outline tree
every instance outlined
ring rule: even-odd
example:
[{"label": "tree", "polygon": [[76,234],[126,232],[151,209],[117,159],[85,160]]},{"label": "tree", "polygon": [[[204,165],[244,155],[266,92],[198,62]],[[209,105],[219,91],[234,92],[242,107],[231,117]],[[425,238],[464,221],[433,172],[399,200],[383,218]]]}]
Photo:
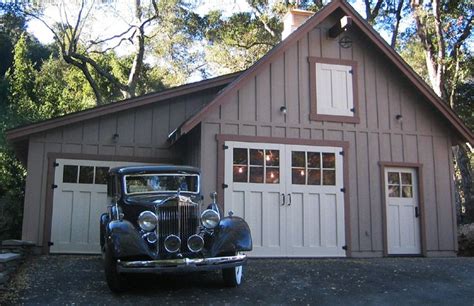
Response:
[{"label": "tree", "polygon": [[[152,48],[148,44],[157,37],[163,37],[175,43],[168,43],[168,46],[177,46],[176,41],[186,29],[181,28],[176,31],[176,24],[184,27],[182,22],[183,12],[189,12],[181,0],[143,1],[139,0],[133,1],[133,15],[126,30],[109,37],[102,37],[92,38],[90,33],[85,33],[94,9],[100,7],[102,12],[112,9],[103,4],[96,4],[81,0],[77,9],[77,14],[72,22],[71,17],[71,12],[65,4],[60,7],[62,18],[61,22],[52,25],[39,10],[28,7],[23,7],[24,14],[40,21],[52,32],[61,55],[66,63],[75,67],[81,71],[91,87],[95,96],[97,106],[111,101],[102,95],[101,83],[107,82],[114,92],[120,92],[123,98],[133,97],[140,93],[138,89],[144,76],[146,51]],[[118,47],[128,43],[132,48],[131,55],[132,61],[124,60],[121,64],[128,63],[127,76],[124,80],[122,75],[116,75],[109,67],[102,65],[103,61],[102,57],[112,53]],[[164,62],[159,58],[151,61],[159,64]],[[152,74],[147,77],[157,76],[158,69]],[[173,48],[168,48],[167,52],[172,52]],[[155,43],[154,46],[161,46],[161,43]]]}]

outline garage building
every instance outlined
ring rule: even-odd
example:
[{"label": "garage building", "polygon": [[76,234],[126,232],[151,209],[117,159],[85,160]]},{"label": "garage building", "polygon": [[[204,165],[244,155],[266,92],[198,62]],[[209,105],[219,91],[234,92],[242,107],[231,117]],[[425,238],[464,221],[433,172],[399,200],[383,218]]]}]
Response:
[{"label": "garage building", "polygon": [[100,213],[106,210],[104,177],[111,166],[131,164],[184,164],[201,167],[204,201],[209,202],[208,192],[216,190],[221,208],[244,217],[251,227],[254,245],[253,257],[376,257],[394,255],[454,256],[457,249],[456,223],[451,146],[461,142],[473,142],[473,134],[452,111],[350,5],[342,0],[335,0],[315,14],[297,10],[290,11],[285,18],[285,39],[246,71],[186,85],[10,130],[6,136],[28,169],[22,239],[34,241],[46,253],[98,253],[98,221]]}]

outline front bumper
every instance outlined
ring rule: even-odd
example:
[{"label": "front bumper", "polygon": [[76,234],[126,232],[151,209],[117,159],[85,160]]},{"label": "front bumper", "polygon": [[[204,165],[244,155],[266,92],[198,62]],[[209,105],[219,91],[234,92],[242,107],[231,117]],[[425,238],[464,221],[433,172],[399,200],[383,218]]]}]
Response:
[{"label": "front bumper", "polygon": [[125,261],[117,260],[117,269],[119,273],[147,273],[170,272],[178,272],[205,271],[236,267],[242,265],[246,262],[247,258],[246,254],[241,254],[233,256],[214,257],[208,258],[197,258],[189,259],[190,258],[175,259],[142,261]]}]

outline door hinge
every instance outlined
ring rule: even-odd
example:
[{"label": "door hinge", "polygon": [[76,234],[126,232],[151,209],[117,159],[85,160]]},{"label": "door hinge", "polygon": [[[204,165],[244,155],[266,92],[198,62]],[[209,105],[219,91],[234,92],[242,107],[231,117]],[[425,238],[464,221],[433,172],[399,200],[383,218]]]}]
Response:
[{"label": "door hinge", "polygon": [[353,69],[350,69],[348,72],[351,74],[353,74]]},{"label": "door hinge", "polygon": [[339,154],[342,156],[344,156],[345,152],[344,151],[340,151]]},{"label": "door hinge", "polygon": [[55,244],[51,241],[50,240],[47,244],[49,245],[47,246],[52,246]]},{"label": "door hinge", "polygon": [[341,188],[340,191],[344,193],[346,192],[346,189],[345,188]]},{"label": "door hinge", "polygon": [[355,113],[355,108],[351,108],[350,111],[354,113]]},{"label": "door hinge", "polygon": [[51,187],[51,189],[54,189],[58,187],[58,185],[54,184],[52,184]]},{"label": "door hinge", "polygon": [[58,162],[54,162],[53,165],[53,167],[58,167],[59,165],[59,163]]},{"label": "door hinge", "polygon": [[224,144],[223,146],[223,150],[225,150],[229,148],[230,147]]},{"label": "door hinge", "polygon": [[347,250],[348,249],[347,245],[346,245],[342,246],[343,251],[344,250]]},{"label": "door hinge", "polygon": [[229,187],[228,186],[227,184],[222,184],[222,188],[224,189]]}]

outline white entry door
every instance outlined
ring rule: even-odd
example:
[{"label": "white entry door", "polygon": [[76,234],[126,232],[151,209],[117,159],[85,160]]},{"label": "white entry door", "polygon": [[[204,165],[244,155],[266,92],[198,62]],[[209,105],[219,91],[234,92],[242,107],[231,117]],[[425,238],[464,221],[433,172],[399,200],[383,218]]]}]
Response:
[{"label": "white entry door", "polygon": [[99,226],[99,219],[101,214],[107,211],[107,174],[110,168],[115,167],[138,163],[100,161],[56,159],[57,164],[55,171],[54,183],[57,187],[53,190],[53,208],[52,217],[51,240],[53,244],[50,248],[50,253],[100,253],[99,238],[100,233]]},{"label": "white entry door", "polygon": [[234,142],[226,142],[225,159],[225,182],[228,186],[224,193],[225,211],[232,210],[236,215],[244,217],[251,229],[254,247],[251,256],[306,257],[345,256],[344,214],[342,161],[341,148],[304,146],[279,144]]},{"label": "white entry door", "polygon": [[405,168],[384,168],[385,183],[387,231],[387,250],[389,255],[416,254],[421,254],[420,234],[419,203],[417,177],[417,173],[415,169]]}]

